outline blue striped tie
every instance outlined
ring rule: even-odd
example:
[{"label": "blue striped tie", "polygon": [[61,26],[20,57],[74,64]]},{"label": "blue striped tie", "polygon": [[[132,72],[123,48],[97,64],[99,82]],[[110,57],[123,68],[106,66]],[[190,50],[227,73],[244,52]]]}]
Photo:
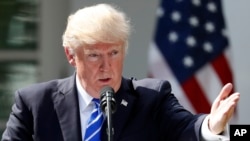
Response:
[{"label": "blue striped tie", "polygon": [[100,101],[97,99],[93,99],[92,101],[95,105],[95,107],[91,114],[90,119],[89,119],[85,134],[84,140],[87,141],[100,141],[101,139],[101,128],[104,121],[104,117],[102,112],[100,108]]}]

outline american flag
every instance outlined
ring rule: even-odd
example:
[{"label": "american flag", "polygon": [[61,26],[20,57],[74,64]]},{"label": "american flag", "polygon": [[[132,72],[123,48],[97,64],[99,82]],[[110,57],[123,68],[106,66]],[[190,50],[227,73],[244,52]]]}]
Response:
[{"label": "american flag", "polygon": [[219,93],[223,85],[229,82],[233,83],[233,77],[229,59],[230,58],[229,43],[223,15],[222,5],[220,0],[162,0],[160,6],[157,10],[157,19],[154,39],[149,50],[149,76],[169,80],[173,88],[173,92],[177,97],[182,105],[194,113],[206,113],[210,112],[210,108],[212,103]]}]

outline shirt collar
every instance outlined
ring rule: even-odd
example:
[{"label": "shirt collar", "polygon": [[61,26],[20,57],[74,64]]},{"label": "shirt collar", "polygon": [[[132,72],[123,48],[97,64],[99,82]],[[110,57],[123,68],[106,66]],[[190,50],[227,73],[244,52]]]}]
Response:
[{"label": "shirt collar", "polygon": [[76,76],[76,85],[78,93],[79,101],[79,103],[82,108],[82,110],[85,110],[86,108],[91,102],[93,98],[93,97],[90,96],[82,86],[79,79],[77,75]]}]

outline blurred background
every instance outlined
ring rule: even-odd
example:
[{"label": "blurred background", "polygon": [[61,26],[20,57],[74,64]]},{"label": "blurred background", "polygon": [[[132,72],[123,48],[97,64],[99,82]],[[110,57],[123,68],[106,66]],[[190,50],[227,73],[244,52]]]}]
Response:
[{"label": "blurred background", "polygon": [[[133,31],[130,38],[129,51],[124,66],[124,76],[129,77],[135,77],[139,79],[149,76],[150,71],[150,62],[149,55],[151,50],[149,48],[154,41],[154,36],[156,31],[159,14],[159,7],[161,0],[152,0],[145,2],[137,0],[128,0],[124,1],[112,0],[63,0],[0,0],[0,136],[1,136],[11,109],[15,90],[33,83],[38,82],[47,81],[51,79],[62,78],[71,75],[75,70],[68,64],[64,54],[61,38],[65,28],[68,15],[80,8],[102,2],[117,4],[130,18],[133,27]],[[248,110],[250,96],[249,93],[249,81],[248,83],[250,68],[249,56],[250,50],[249,33],[250,18],[249,11],[250,0],[244,0],[234,1],[232,0],[222,0],[223,14],[227,30],[227,35],[229,42],[230,53],[227,57],[229,64],[230,64],[235,86],[235,90],[241,92],[241,99],[238,106],[236,124],[250,124],[250,110]],[[192,2],[198,4],[202,1],[207,3],[211,0],[192,0]],[[213,95],[217,95],[220,91],[215,88]],[[184,0],[172,0],[177,2],[181,2]]]}]

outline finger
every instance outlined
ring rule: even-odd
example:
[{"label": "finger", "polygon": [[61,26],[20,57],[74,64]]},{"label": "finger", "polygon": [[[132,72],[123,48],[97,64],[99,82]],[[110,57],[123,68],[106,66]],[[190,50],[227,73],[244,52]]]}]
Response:
[{"label": "finger", "polygon": [[227,104],[232,103],[236,105],[240,98],[240,93],[236,92],[238,93],[234,93],[230,95],[230,96],[225,99],[224,100],[225,103]]},{"label": "finger", "polygon": [[224,99],[229,96],[229,95],[233,88],[233,85],[231,83],[227,83],[226,86],[225,84],[221,91],[219,95],[219,99]]},{"label": "finger", "polygon": [[240,98],[240,94],[239,93],[235,93],[231,95],[227,98],[227,100],[229,104],[229,105],[234,106],[236,106]]},{"label": "finger", "polygon": [[225,85],[224,86],[221,90],[219,94],[214,101],[213,106],[212,104],[212,109],[210,110],[214,110],[215,109],[220,105],[221,101],[227,97],[231,91],[233,86],[232,85],[231,83],[228,83]]},{"label": "finger", "polygon": [[231,97],[229,97],[224,100],[220,102],[220,109],[224,109],[220,112],[223,112],[225,114],[230,114],[232,110],[233,111],[234,110],[239,100],[240,95],[239,93],[235,93],[233,94],[229,96]]},{"label": "finger", "polygon": [[220,93],[217,98],[216,100],[220,101],[221,100],[225,99],[227,96],[228,98],[228,96],[232,90],[233,86],[231,83],[228,83],[225,85],[224,86],[220,92]]},{"label": "finger", "polygon": [[238,92],[236,92],[232,94],[228,97],[229,100],[233,100],[236,101],[237,99],[237,102],[240,98],[240,93]]},{"label": "finger", "polygon": [[218,110],[224,113],[227,113],[230,109],[231,108],[235,107],[239,100],[240,95],[239,93],[235,93],[231,95],[227,98],[223,100],[220,100],[218,103],[218,107],[216,107],[217,109]]}]

